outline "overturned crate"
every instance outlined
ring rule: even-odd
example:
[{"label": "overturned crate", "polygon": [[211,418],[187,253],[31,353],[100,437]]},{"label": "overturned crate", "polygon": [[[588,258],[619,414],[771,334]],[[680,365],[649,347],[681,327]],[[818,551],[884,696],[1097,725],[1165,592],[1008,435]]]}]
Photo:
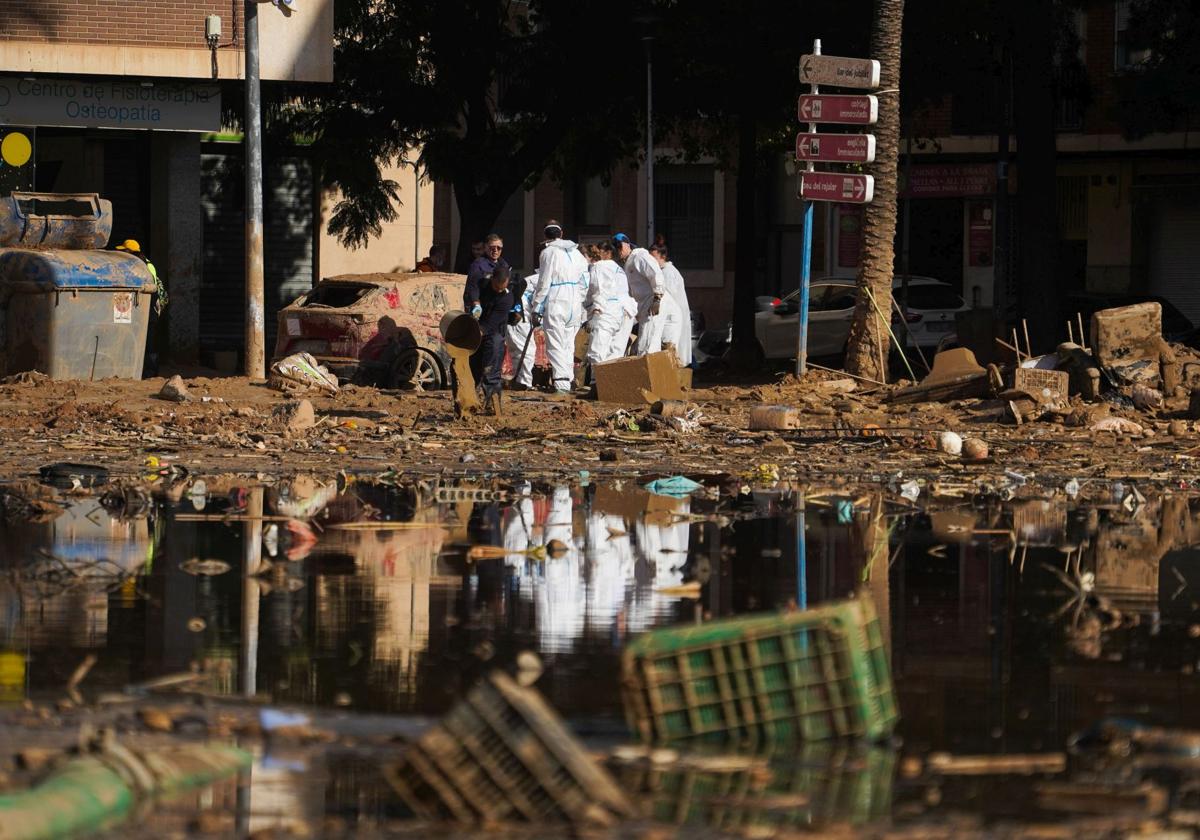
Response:
[{"label": "overturned crate", "polygon": [[625,648],[622,661],[622,691],[627,720],[644,741],[670,742],[730,739],[809,742],[838,738],[882,739],[892,733],[898,714],[881,627],[869,597],[864,597],[799,612],[771,614],[654,631],[644,635]]},{"label": "overturned crate", "polygon": [[446,716],[411,745],[397,763],[384,769],[386,779],[418,817],[429,820],[448,820],[471,825],[526,821],[605,825],[634,813],[633,806],[606,770],[587,753],[535,689],[522,687],[504,672],[495,671],[476,685]]}]

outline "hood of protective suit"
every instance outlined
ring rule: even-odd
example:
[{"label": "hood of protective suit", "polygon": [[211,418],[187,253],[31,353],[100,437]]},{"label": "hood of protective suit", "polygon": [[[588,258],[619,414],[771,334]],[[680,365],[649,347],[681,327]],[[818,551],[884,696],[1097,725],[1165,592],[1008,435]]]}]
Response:
[{"label": "hood of protective suit", "polygon": [[558,248],[566,252],[567,252],[577,249],[578,245],[573,241],[559,238],[561,239],[551,240],[545,244],[545,248]]}]

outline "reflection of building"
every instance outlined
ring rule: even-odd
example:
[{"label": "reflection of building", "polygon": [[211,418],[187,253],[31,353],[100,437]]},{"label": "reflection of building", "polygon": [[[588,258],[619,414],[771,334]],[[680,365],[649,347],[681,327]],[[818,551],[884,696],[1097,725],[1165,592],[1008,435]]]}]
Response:
[{"label": "reflection of building", "polygon": [[43,648],[65,645],[83,649],[103,647],[108,633],[109,591],[137,574],[154,559],[154,547],[147,519],[115,519],[93,498],[70,500],[61,516],[48,522],[8,524],[5,528],[8,548],[6,562],[17,578],[19,589],[8,578],[0,579],[0,646]]}]

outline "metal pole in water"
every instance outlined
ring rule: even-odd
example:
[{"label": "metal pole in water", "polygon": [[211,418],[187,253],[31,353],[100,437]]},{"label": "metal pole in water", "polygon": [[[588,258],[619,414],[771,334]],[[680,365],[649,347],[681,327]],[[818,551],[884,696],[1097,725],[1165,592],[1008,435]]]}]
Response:
[{"label": "metal pole in water", "polygon": [[263,176],[261,130],[261,103],[259,57],[258,3],[254,0],[246,0],[245,5],[245,127],[244,140],[245,162],[245,236],[246,314],[245,375],[252,380],[265,380],[263,203],[262,190]]},{"label": "metal pole in water", "polygon": [[[803,200],[804,212],[802,258],[799,294],[799,310],[798,345],[796,367],[796,377],[803,377],[807,371],[807,357],[810,273],[813,215],[813,202]],[[813,39],[813,55],[821,55],[821,39]],[[811,122],[807,124],[809,134],[816,133],[817,129],[816,123]],[[819,86],[810,84],[810,93],[815,94],[819,93]],[[811,172],[816,169],[811,161],[806,164],[806,171]]]},{"label": "metal pole in water", "polygon": [[798,609],[807,609],[807,582],[806,578],[807,568],[806,537],[806,512],[804,499],[800,497],[797,502],[798,508],[796,521],[797,577],[797,589],[796,596]]}]

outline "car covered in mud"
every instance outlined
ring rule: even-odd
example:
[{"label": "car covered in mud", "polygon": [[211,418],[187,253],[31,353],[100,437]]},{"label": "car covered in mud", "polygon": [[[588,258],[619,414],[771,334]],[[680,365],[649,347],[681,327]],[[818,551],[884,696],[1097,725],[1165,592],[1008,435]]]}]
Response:
[{"label": "car covered in mud", "polygon": [[299,352],[308,352],[344,382],[390,388],[421,386],[424,390],[442,388],[449,382],[450,360],[443,347],[438,325],[445,312],[460,309],[466,277],[460,274],[411,272],[340,275],[322,279],[315,287],[279,312],[274,360]]}]

